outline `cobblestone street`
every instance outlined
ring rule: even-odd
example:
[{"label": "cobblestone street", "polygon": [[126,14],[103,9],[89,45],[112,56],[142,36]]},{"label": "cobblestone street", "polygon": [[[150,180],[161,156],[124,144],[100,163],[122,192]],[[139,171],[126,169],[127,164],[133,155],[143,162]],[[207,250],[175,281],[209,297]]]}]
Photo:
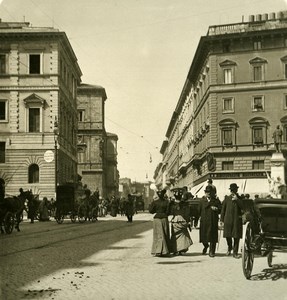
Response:
[{"label": "cobblestone street", "polygon": [[2,235],[0,239],[1,247],[0,252],[1,282],[0,299],[6,300],[29,299],[113,299],[117,300],[136,299],[184,299],[188,298],[197,299],[269,299],[273,298],[279,300],[287,299],[287,293],[286,282],[287,274],[286,253],[275,253],[273,269],[268,267],[266,257],[256,257],[252,274],[251,280],[246,280],[242,271],[241,260],[225,256],[226,244],[222,237],[215,258],[201,255],[202,247],[198,242],[198,230],[194,228],[191,235],[194,243],[185,256],[153,257],[150,253],[152,238],[152,215],[142,213],[135,215],[133,224],[127,223],[125,217],[119,216],[115,218],[110,217],[102,218],[96,223],[74,224],[67,220],[59,226],[55,221],[30,224],[26,222],[21,224],[21,233],[14,232],[10,235]]}]

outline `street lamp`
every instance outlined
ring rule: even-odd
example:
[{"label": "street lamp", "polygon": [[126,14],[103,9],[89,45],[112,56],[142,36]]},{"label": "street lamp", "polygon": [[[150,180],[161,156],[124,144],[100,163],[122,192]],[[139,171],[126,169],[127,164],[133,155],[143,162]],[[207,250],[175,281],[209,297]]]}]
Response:
[{"label": "street lamp", "polygon": [[57,183],[58,179],[57,177],[58,161],[58,153],[57,149],[58,139],[59,132],[57,119],[55,116],[54,129],[54,140],[55,156],[55,198],[56,200],[57,190]]}]

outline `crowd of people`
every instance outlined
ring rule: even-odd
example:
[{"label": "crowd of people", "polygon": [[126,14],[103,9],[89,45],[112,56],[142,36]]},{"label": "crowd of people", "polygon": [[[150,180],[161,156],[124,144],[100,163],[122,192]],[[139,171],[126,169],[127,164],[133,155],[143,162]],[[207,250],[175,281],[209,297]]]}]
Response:
[{"label": "crowd of people", "polygon": [[239,258],[238,250],[239,246],[239,242],[242,237],[243,225],[242,218],[244,211],[242,196],[238,194],[238,187],[236,183],[232,183],[229,188],[230,192],[221,203],[217,195],[216,187],[213,184],[212,180],[209,179],[205,188],[205,196],[199,199],[199,203],[196,208],[192,208],[189,201],[194,197],[187,191],[187,187],[180,189],[174,190],[172,196],[168,196],[166,190],[157,191],[153,201],[149,208],[149,212],[154,214],[153,225],[153,238],[151,255],[158,256],[181,255],[188,251],[193,242],[190,235],[193,226],[194,216],[198,216],[200,221],[199,232],[199,241],[203,246],[202,254],[204,255],[208,253],[210,257],[215,257],[216,248],[219,238],[219,229],[223,228],[223,236],[226,240],[227,248],[226,256],[230,256],[232,253],[234,258]]}]

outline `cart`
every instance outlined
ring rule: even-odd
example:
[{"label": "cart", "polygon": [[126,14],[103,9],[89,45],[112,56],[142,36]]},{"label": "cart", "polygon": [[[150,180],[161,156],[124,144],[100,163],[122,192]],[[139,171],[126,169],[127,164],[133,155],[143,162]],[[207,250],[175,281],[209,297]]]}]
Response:
[{"label": "cart", "polygon": [[268,266],[272,268],[273,252],[278,251],[287,251],[287,200],[268,198],[266,199],[254,199],[253,208],[251,204],[244,226],[243,235],[242,260],[242,266],[244,275],[246,279],[250,279],[252,272],[254,262],[254,258],[258,255],[266,257]]},{"label": "cart", "polygon": [[74,223],[76,221],[77,213],[77,209],[75,201],[75,189],[73,185],[65,184],[67,185],[61,185],[57,186],[57,192],[55,206],[56,206],[55,217],[56,220],[58,224],[62,224],[66,216],[69,216],[70,220]]}]

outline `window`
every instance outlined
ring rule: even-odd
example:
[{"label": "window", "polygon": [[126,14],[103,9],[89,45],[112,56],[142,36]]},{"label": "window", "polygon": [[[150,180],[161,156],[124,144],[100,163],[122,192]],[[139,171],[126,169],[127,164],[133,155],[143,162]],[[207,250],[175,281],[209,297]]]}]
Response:
[{"label": "window", "polygon": [[41,54],[30,54],[29,57],[29,74],[39,74],[41,73],[41,69],[40,65],[41,67],[40,60],[41,62],[40,55]]},{"label": "window", "polygon": [[0,163],[5,163],[5,142],[0,142]]},{"label": "window", "polygon": [[29,166],[28,173],[28,183],[39,183],[39,168],[37,164],[33,164]]},{"label": "window", "polygon": [[232,70],[230,69],[225,69],[223,70],[224,72],[224,82],[225,84],[229,84],[233,83],[232,76]]},{"label": "window", "polygon": [[5,54],[0,54],[0,74],[5,74],[6,72],[6,58]]},{"label": "window", "polygon": [[250,60],[249,62],[252,68],[253,80],[254,81],[260,81],[264,80],[265,65],[267,64],[267,60],[264,59],[259,57],[257,57],[255,58]]},{"label": "window", "polygon": [[264,167],[264,160],[256,160],[252,161],[252,169],[255,170],[262,170],[266,169]]},{"label": "window", "polygon": [[253,140],[254,144],[263,144],[263,128],[261,127],[254,127],[253,130]]},{"label": "window", "polygon": [[224,98],[223,101],[223,113],[230,113],[234,112],[234,98]]},{"label": "window", "polygon": [[224,129],[222,130],[223,138],[223,144],[226,145],[232,145],[232,129]]},{"label": "window", "polygon": [[221,133],[221,142],[222,146],[231,146],[235,144],[236,144],[236,130],[237,124],[234,120],[230,118],[231,119],[225,119],[219,122],[220,129]]},{"label": "window", "polygon": [[3,121],[7,121],[7,101],[3,100],[0,100],[0,122]]},{"label": "window", "polygon": [[253,49],[256,50],[260,50],[262,48],[261,41],[254,41],[253,45]]},{"label": "window", "polygon": [[223,161],[222,164],[222,170],[226,170],[225,171],[229,170],[233,170],[234,168],[234,166],[233,161]]},{"label": "window", "polygon": [[80,122],[84,122],[84,112],[86,111],[82,110],[79,110],[78,113],[78,121]]},{"label": "window", "polygon": [[252,110],[255,111],[264,111],[264,100],[263,96],[254,96],[252,100]]},{"label": "window", "polygon": [[287,64],[284,64],[284,78],[287,79]]},{"label": "window", "polygon": [[228,43],[223,43],[223,47],[222,45],[223,49],[223,53],[224,52],[227,53],[225,52],[230,52],[230,44]]},{"label": "window", "polygon": [[262,75],[262,66],[254,66],[253,69],[253,80],[256,81],[261,81],[263,76]]},{"label": "window", "polygon": [[254,119],[249,120],[250,128],[251,126],[252,141],[251,141],[253,145],[258,146],[260,146],[266,143],[267,135],[267,129],[269,122],[264,118],[258,117],[252,118]]},{"label": "window", "polygon": [[283,108],[286,109],[287,109],[287,94],[285,94],[283,98]]},{"label": "window", "polygon": [[29,108],[29,132],[40,132],[40,108]]}]

